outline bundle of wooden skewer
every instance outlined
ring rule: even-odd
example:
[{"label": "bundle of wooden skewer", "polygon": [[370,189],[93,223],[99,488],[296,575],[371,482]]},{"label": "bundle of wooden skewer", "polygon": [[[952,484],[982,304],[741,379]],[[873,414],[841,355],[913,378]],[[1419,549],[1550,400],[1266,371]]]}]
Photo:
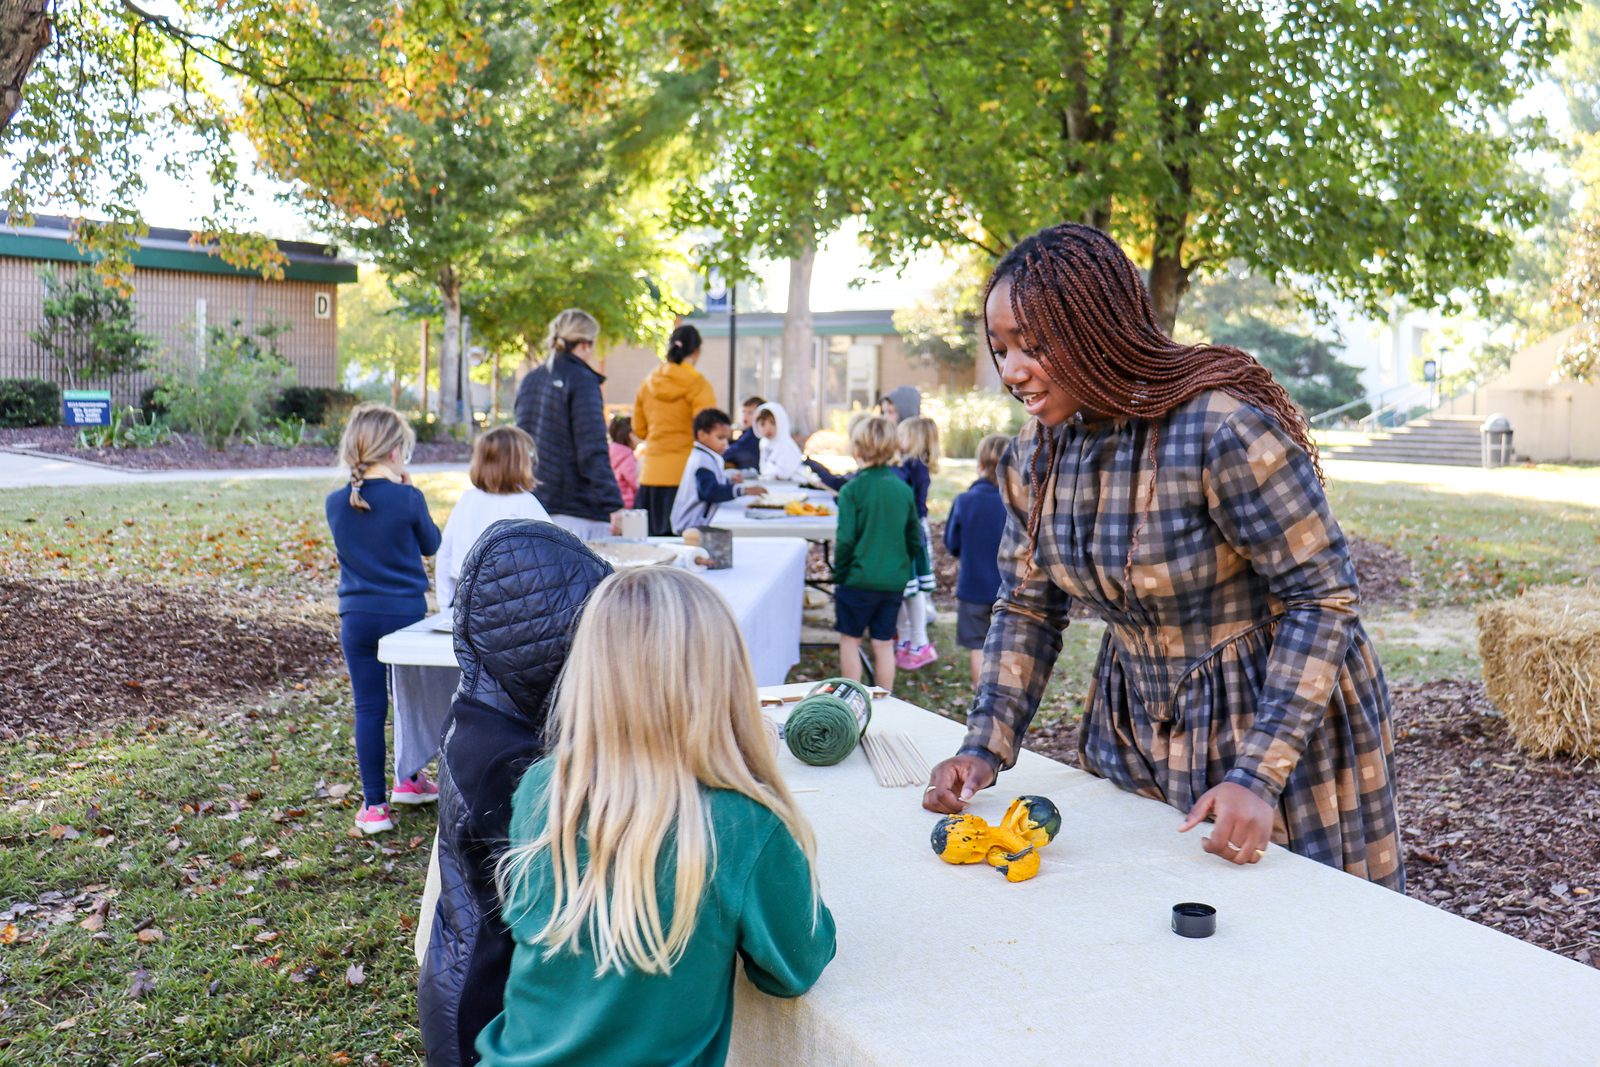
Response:
[{"label": "bundle of wooden skewer", "polygon": [[923,784],[929,779],[931,769],[912,738],[905,734],[879,734],[867,733],[862,736],[860,745],[867,758],[878,784],[882,787],[903,787]]}]

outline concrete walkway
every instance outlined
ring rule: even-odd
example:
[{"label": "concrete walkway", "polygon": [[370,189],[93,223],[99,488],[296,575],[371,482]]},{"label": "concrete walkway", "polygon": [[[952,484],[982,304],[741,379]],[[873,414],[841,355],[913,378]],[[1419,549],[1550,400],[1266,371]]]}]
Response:
[{"label": "concrete walkway", "polygon": [[1463,495],[1485,493],[1511,498],[1564,503],[1600,508],[1600,468],[1570,468],[1544,470],[1516,467],[1487,469],[1450,466],[1327,459],[1323,465],[1331,482],[1412,485],[1429,490]]},{"label": "concrete walkway", "polygon": [[[329,467],[302,467],[223,470],[136,471],[112,469],[65,459],[49,459],[0,451],[0,488],[61,487],[104,484],[113,485],[145,484],[159,482],[276,479],[305,479],[335,482],[344,476]],[[466,472],[466,463],[415,464],[408,469],[415,473]]]}]

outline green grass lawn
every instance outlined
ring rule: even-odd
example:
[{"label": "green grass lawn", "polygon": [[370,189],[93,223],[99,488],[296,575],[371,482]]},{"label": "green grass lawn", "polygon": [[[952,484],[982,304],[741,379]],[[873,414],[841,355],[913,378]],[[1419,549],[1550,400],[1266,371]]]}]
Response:
[{"label": "green grass lawn", "polygon": [[[410,940],[434,825],[432,812],[402,813],[398,831],[370,840],[350,837],[357,787],[348,682],[340,675],[234,706],[200,708],[163,724],[129,723],[106,735],[0,743],[0,909],[34,905],[0,930],[0,1065],[201,1064],[418,1064]],[[253,481],[0,491],[0,578],[125,578],[216,589],[218,598],[263,590],[327,601],[337,577],[321,508],[330,483]],[[1600,569],[1600,530],[1594,508],[1352,482],[1330,488],[1336,514],[1349,532],[1393,545],[1419,564],[1415,605],[1375,613],[1368,620],[1391,680],[1476,676],[1473,606],[1530,584],[1583,582]],[[898,692],[912,701],[959,718],[971,697],[966,652],[954,646],[954,618],[948,610],[932,631],[941,661],[904,677]],[[1075,621],[1045,700],[1043,717],[1077,714],[1085,694],[1102,627]],[[937,518],[974,476],[970,462],[946,461],[934,484],[931,508]],[[467,482],[458,474],[419,478],[440,522]],[[795,678],[835,674],[836,653],[808,650]]]}]

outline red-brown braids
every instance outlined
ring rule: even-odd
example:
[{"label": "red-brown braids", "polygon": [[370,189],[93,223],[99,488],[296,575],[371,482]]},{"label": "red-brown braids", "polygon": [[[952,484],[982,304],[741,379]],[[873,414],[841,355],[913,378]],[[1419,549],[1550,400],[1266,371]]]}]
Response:
[{"label": "red-brown braids", "polygon": [[[1157,420],[1203,391],[1220,390],[1269,414],[1310,457],[1319,479],[1323,478],[1318,450],[1302,411],[1266,368],[1247,352],[1230,346],[1177,344],[1158,327],[1146,287],[1133,263],[1110,236],[1092,226],[1066,223],[1040,230],[1011,249],[991,275],[984,294],[985,319],[990,291],[1002,280],[1010,281],[1010,307],[1031,351],[1052,381],[1098,413]],[[1029,466],[1031,501],[1027,523],[1031,571],[1043,509],[1044,489],[1056,461],[1054,435],[1041,428],[1046,460],[1043,475],[1039,471],[1037,447]],[[1157,434],[1153,424],[1150,444],[1151,486],[1130,542],[1129,563],[1153,497]]]}]

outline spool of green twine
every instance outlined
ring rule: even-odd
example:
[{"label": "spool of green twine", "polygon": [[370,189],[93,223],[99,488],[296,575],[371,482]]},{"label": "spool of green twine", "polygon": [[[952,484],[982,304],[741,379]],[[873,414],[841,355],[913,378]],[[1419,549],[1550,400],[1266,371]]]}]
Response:
[{"label": "spool of green twine", "polygon": [[811,765],[825,766],[839,763],[853,752],[864,733],[871,715],[871,693],[864,685],[848,679],[834,678],[819,683],[796,706],[789,716],[784,728],[784,737],[790,751],[798,759]]}]

